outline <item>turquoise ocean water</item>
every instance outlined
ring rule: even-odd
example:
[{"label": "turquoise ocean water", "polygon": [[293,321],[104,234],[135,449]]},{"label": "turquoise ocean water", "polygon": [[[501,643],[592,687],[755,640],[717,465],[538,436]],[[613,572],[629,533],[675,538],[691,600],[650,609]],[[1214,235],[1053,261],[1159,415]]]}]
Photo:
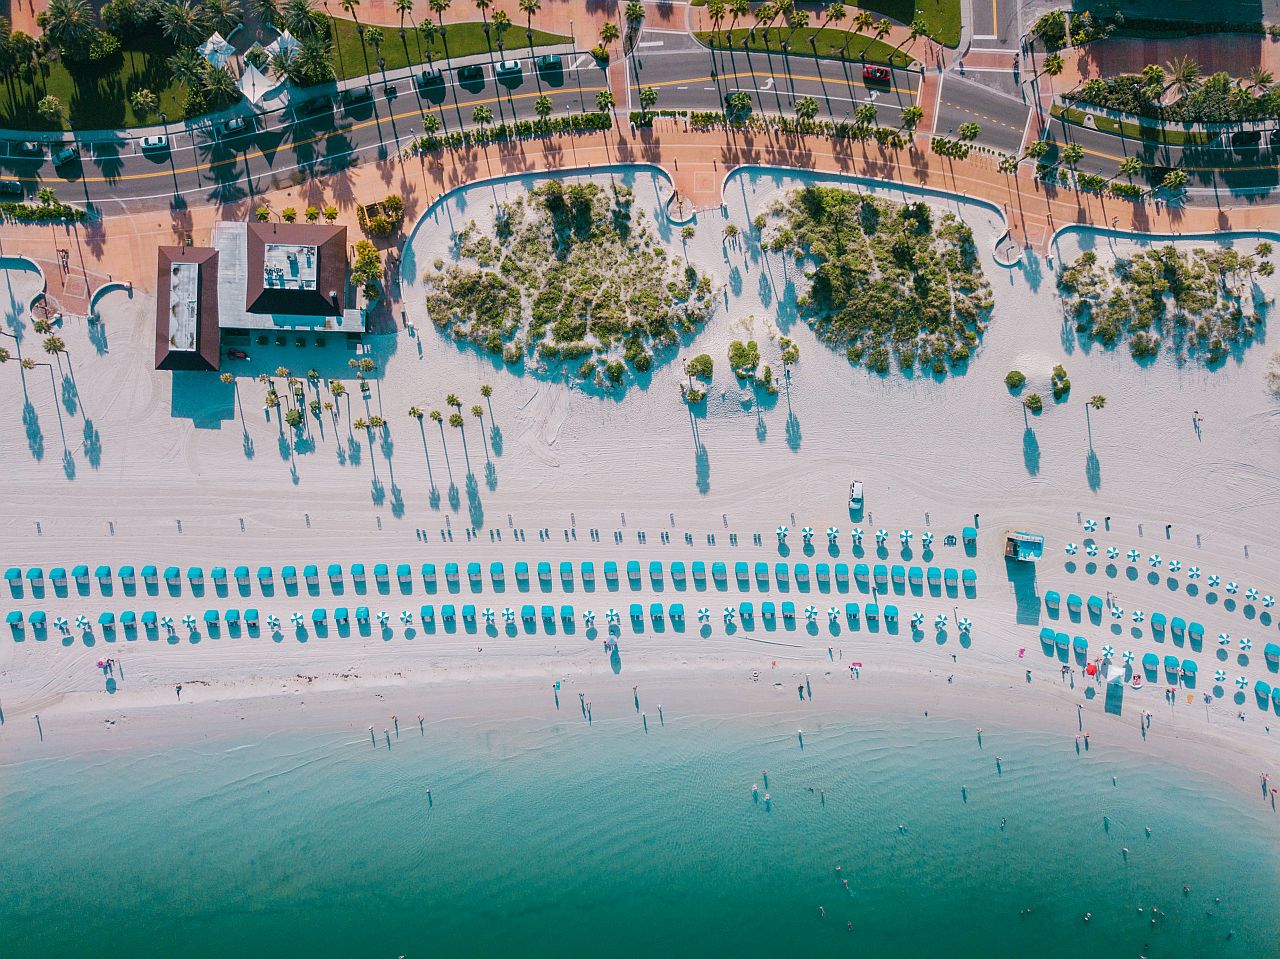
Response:
[{"label": "turquoise ocean water", "polygon": [[[421,737],[413,724],[388,748],[350,731],[246,737],[143,755],[116,752],[89,759],[38,760],[0,767],[0,925],[6,957],[301,955],[318,957],[652,955],[777,954],[902,956],[1224,956],[1275,954],[1280,877],[1274,852],[1280,832],[1270,805],[1143,756],[1096,748],[1079,758],[1070,740],[987,727],[981,749],[972,730],[923,720],[883,726],[852,722],[807,730],[804,749],[774,720],[650,717],[647,735],[634,714],[586,726],[568,701],[556,722],[439,723]],[[772,802],[752,801],[752,783],[764,794],[763,767]]]}]

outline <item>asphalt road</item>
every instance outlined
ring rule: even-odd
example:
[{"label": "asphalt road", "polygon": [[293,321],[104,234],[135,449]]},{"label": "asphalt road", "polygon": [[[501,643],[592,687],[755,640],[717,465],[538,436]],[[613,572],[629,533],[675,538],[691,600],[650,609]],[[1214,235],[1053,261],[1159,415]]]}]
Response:
[{"label": "asphalt road", "polygon": [[950,72],[944,76],[939,98],[935,130],[940,135],[954,136],[962,123],[976,122],[983,132],[977,141],[1006,153],[1019,154],[1031,107],[1019,94],[1011,91],[1012,84],[1004,81],[1012,74],[969,71],[964,77]]}]

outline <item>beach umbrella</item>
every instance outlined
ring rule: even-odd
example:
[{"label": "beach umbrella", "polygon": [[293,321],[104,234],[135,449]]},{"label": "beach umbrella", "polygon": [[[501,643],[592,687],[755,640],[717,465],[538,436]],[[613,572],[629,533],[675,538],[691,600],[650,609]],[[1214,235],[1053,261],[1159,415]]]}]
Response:
[{"label": "beach umbrella", "polygon": [[1149,558],[1149,563],[1153,568],[1158,567],[1161,565],[1162,560],[1159,554],[1152,553]]},{"label": "beach umbrella", "polygon": [[827,613],[830,621],[834,623],[839,619],[840,611],[835,607],[829,607]]},{"label": "beach umbrella", "polygon": [[851,532],[851,536],[854,544],[857,545],[861,543],[865,532],[859,527],[854,527]]},{"label": "beach umbrella", "polygon": [[702,607],[698,609],[698,615],[699,621],[705,623],[709,621],[710,617],[710,610],[706,607]]},{"label": "beach umbrella", "polygon": [[1124,614],[1124,610],[1118,605],[1113,605],[1111,609],[1111,614],[1113,618],[1118,619],[1122,618]]},{"label": "beach umbrella", "polygon": [[1249,651],[1252,647],[1252,641],[1249,637],[1240,638],[1239,647],[1242,651]]},{"label": "beach umbrella", "polygon": [[[483,617],[487,623],[492,624],[495,617],[495,611],[490,607],[485,607],[482,613]],[[584,620],[587,620],[589,615],[593,619],[595,614],[584,613]],[[590,620],[588,620],[588,625],[590,625]]]},{"label": "beach umbrella", "polygon": [[1187,576],[1192,579],[1196,579],[1200,577],[1201,571],[1198,566],[1193,565],[1193,566],[1188,567]]},{"label": "beach umbrella", "polygon": [[1237,583],[1234,581],[1229,581],[1225,587],[1226,592],[1233,595],[1237,593],[1239,588]]},{"label": "beach umbrella", "polygon": [[1274,606],[1275,602],[1274,596],[1267,594],[1262,597],[1262,602],[1265,607],[1270,608]]},{"label": "beach umbrella", "polygon": [[401,622],[406,625],[413,622],[413,614],[408,610],[402,610],[400,617]]},{"label": "beach umbrella", "polygon": [[1248,681],[1247,677],[1243,676],[1238,677],[1235,682],[1238,688],[1242,690],[1246,689],[1248,685]]},{"label": "beach umbrella", "polygon": [[1259,597],[1259,593],[1257,589],[1252,587],[1246,588],[1245,597],[1247,601],[1256,601]]},{"label": "beach umbrella", "polygon": [[833,544],[837,542],[839,532],[837,528],[832,526],[827,529],[827,535],[829,542]]},{"label": "beach umbrella", "polygon": [[1075,555],[1078,550],[1078,546],[1074,542],[1070,542],[1064,547],[1065,551],[1068,555]]},{"label": "beach umbrella", "polygon": [[89,628],[89,618],[85,615],[82,614],[77,616],[75,621],[77,628],[83,630]]},{"label": "beach umbrella", "polygon": [[1217,587],[1220,583],[1220,577],[1215,574],[1210,574],[1207,578],[1207,584],[1211,587]]},{"label": "beach umbrella", "polygon": [[938,614],[935,618],[934,624],[936,628],[940,630],[945,628],[948,623],[948,617],[944,614]]},{"label": "beach umbrella", "polygon": [[1229,634],[1225,632],[1219,634],[1218,639],[1218,644],[1221,646],[1225,646],[1229,645],[1231,640]]},{"label": "beach umbrella", "polygon": [[805,609],[805,615],[807,620],[811,622],[815,619],[818,613],[816,606],[812,605],[808,605]]},{"label": "beach umbrella", "polygon": [[1135,564],[1141,557],[1140,551],[1135,548],[1131,548],[1127,554],[1128,561]]},{"label": "beach umbrella", "polygon": [[723,617],[726,623],[730,623],[734,620],[735,612],[734,607],[726,606],[723,609]]},{"label": "beach umbrella", "polygon": [[1098,548],[1096,544],[1092,542],[1086,544],[1085,549],[1087,555],[1092,557],[1098,555]]},{"label": "beach umbrella", "polygon": [[385,628],[390,620],[390,616],[384,609],[377,614],[379,625]]},{"label": "beach umbrella", "polygon": [[806,526],[802,528],[802,536],[807,544],[812,538],[814,534],[814,529],[810,526]]},{"label": "beach umbrella", "polygon": [[189,629],[194,629],[197,621],[194,615],[188,614],[182,618],[182,621],[184,626]]},{"label": "beach umbrella", "polygon": [[1101,651],[1102,655],[1105,660],[1111,660],[1114,656],[1114,647],[1108,644],[1102,646]]},{"label": "beach umbrella", "polygon": [[163,616],[160,620],[161,626],[167,630],[172,630],[173,626],[173,618],[170,616]]},{"label": "beach umbrella", "polygon": [[1175,573],[1181,569],[1181,561],[1177,560],[1170,560],[1167,565],[1168,571]]},{"label": "beach umbrella", "polygon": [[918,611],[912,614],[911,621],[913,628],[917,628],[921,626],[925,618],[925,614]]},{"label": "beach umbrella", "polygon": [[912,530],[904,528],[900,533],[900,539],[904,545],[910,542],[912,538]]},{"label": "beach umbrella", "polygon": [[[296,627],[301,627],[305,620],[303,615],[301,612],[295,611],[290,618],[292,624]],[[380,621],[382,621],[384,617],[380,616]],[[384,621],[382,625],[386,625]]]},{"label": "beach umbrella", "polygon": [[591,610],[587,610],[583,612],[583,619],[586,627],[590,628],[594,626],[595,616],[596,614]]},{"label": "beach umbrella", "polygon": [[1145,617],[1145,613],[1140,609],[1136,609],[1132,611],[1132,620],[1136,623],[1140,623],[1144,621]]},{"label": "beach umbrella", "polygon": [[278,616],[270,613],[266,618],[267,625],[273,630],[279,629],[281,622]]},{"label": "beach umbrella", "polygon": [[[503,613],[504,620],[509,624],[514,622],[516,613],[510,606],[504,608]],[[615,621],[617,617],[616,610],[609,610],[610,617],[610,621]]]},{"label": "beach umbrella", "polygon": [[931,531],[927,531],[922,534],[921,542],[923,546],[927,548],[932,545],[934,539],[934,535]]},{"label": "beach umbrella", "polygon": [[781,525],[776,528],[776,533],[779,540],[785,542],[785,541],[789,533],[788,527]]},{"label": "beach umbrella", "polygon": [[1131,664],[1135,657],[1135,654],[1130,650],[1123,651],[1122,658],[1126,665]]},{"label": "beach umbrella", "polygon": [[1214,680],[1218,683],[1222,683],[1226,681],[1227,677],[1225,670],[1219,669],[1214,672]]},{"label": "beach umbrella", "polygon": [[962,617],[957,624],[961,632],[969,633],[972,628],[972,621],[967,617]]},{"label": "beach umbrella", "polygon": [[1084,522],[1084,529],[1088,532],[1093,532],[1097,530],[1097,521],[1093,519],[1086,519]]},{"label": "beach umbrella", "polygon": [[1118,558],[1120,554],[1119,548],[1114,546],[1109,546],[1106,551],[1108,558],[1113,560]]},{"label": "beach umbrella", "polygon": [[59,630],[65,632],[68,626],[68,622],[66,618],[62,616],[58,616],[54,621],[53,625]]},{"label": "beach umbrella", "polygon": [[879,528],[876,533],[876,538],[879,544],[883,545],[887,539],[888,533],[885,529]]}]

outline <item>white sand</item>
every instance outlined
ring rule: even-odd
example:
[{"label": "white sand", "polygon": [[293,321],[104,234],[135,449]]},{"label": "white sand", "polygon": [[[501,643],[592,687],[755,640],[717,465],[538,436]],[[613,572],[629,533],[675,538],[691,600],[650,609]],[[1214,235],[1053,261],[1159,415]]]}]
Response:
[{"label": "white sand", "polygon": [[[201,735],[200,727],[262,696],[261,716],[274,716],[280,693],[349,715],[355,728],[376,721],[371,690],[393,689],[402,722],[430,698],[478,695],[476,710],[500,710],[568,675],[603,690],[664,681],[735,710],[758,708],[746,675],[776,660],[788,679],[829,668],[828,644],[865,663],[863,679],[840,705],[888,711],[912,709],[934,689],[940,708],[981,721],[1048,724],[1073,736],[1075,694],[1062,693],[1055,663],[1041,656],[1036,627],[1016,624],[998,535],[1009,526],[1040,531],[1049,539],[1038,588],[1116,595],[1122,605],[1200,620],[1209,638],[1201,654],[1157,644],[1144,624],[1138,637],[1087,624],[1056,627],[1120,649],[1191,656],[1201,666],[1196,705],[1168,709],[1154,688],[1126,695],[1123,719],[1103,717],[1100,700],[1087,706],[1094,736],[1137,742],[1137,711],[1152,708],[1158,719],[1151,745],[1252,786],[1273,746],[1252,696],[1236,707],[1234,685],[1206,711],[1198,695],[1212,688],[1219,631],[1255,640],[1246,665],[1230,646],[1228,675],[1273,680],[1261,652],[1277,631],[1200,596],[1147,584],[1145,560],[1136,582],[1064,571],[1062,545],[1085,538],[1080,519],[1112,517],[1097,542],[1192,563],[1246,587],[1280,594],[1274,408],[1262,379],[1271,350],[1264,341],[1218,372],[1164,361],[1142,370],[1126,354],[1063,343],[1060,310],[1046,264],[1031,279],[995,266],[988,253],[1001,228],[991,212],[966,208],[995,290],[996,315],[967,374],[943,381],[872,377],[815,340],[803,323],[777,313],[775,298],[785,278],[775,257],[766,276],[751,243],[725,251],[719,213],[701,216],[689,258],[741,292],[679,355],[710,352],[718,366],[707,415],[696,426],[707,456],[701,476],[689,414],[679,401],[680,363],[666,361],[647,387],[604,399],[531,376],[519,378],[438,336],[423,314],[420,290],[406,283],[405,305],[421,336],[386,338],[374,346],[383,366],[373,394],[391,424],[392,455],[358,435],[359,462],[352,462],[345,416],[305,453],[280,446],[280,429],[262,413],[263,386],[241,381],[244,420],[217,383],[193,399],[186,382],[152,370],[152,299],[113,294],[103,303],[109,352],[98,356],[82,326],[65,330],[80,400],[61,415],[75,463],[74,481],[66,479],[52,391],[43,367],[28,378],[47,449],[38,462],[27,452],[15,364],[2,369],[13,385],[0,440],[6,450],[0,539],[7,565],[197,565],[320,564],[361,562],[506,561],[509,592],[453,599],[496,606],[563,602],[561,592],[518,594],[511,571],[513,561],[607,560],[777,560],[772,528],[782,522],[793,529],[791,562],[801,561],[799,527],[818,529],[816,562],[825,560],[825,527],[841,528],[841,561],[850,562],[845,496],[852,476],[867,483],[866,529],[890,529],[890,564],[898,559],[896,530],[924,531],[954,535],[979,512],[983,533],[976,561],[938,545],[935,563],[978,569],[978,599],[897,598],[900,611],[969,616],[976,623],[971,650],[961,649],[953,626],[946,644],[862,631],[829,637],[824,613],[817,630],[720,634],[718,610],[755,592],[663,593],[686,606],[689,631],[634,637],[624,622],[619,676],[580,629],[572,638],[435,636],[346,638],[218,639],[102,643],[0,641],[0,742],[9,750],[93,748],[103,740],[80,731],[112,715],[139,737]],[[494,385],[493,415],[503,437],[490,490],[478,423],[468,414],[466,434],[484,524],[477,543],[462,531],[470,522],[462,442],[453,430],[446,439],[460,506],[451,509],[440,432],[428,421],[425,433],[440,502],[433,506],[418,425],[404,413],[410,404],[442,408],[447,391],[477,404],[480,381]],[[320,605],[414,610],[424,599],[417,577],[414,596],[264,598],[192,599],[102,597],[7,601],[3,609],[45,608],[51,616],[139,608],[176,616],[232,606],[287,614]],[[763,337],[773,324],[801,347],[791,389],[763,412],[726,377],[724,348],[747,327]],[[1043,384],[1054,362],[1064,362],[1074,385],[1070,401],[1028,420],[1000,382],[1012,366]],[[254,347],[255,367],[315,365],[354,386],[342,351],[328,360]],[[745,228],[778,187],[730,183],[727,217]],[[597,612],[653,600],[649,593],[609,592],[567,599]],[[1084,401],[1095,392],[1109,400],[1091,419],[1101,485],[1091,490]],[[413,240],[420,268],[449,237],[427,226]],[[108,654],[122,661],[126,675],[112,696],[94,664]],[[703,600],[716,614],[715,638],[701,639],[693,613]],[[475,190],[464,215],[484,215],[486,187]],[[45,747],[32,746],[34,711],[47,728]],[[86,415],[100,441],[100,455],[85,449]],[[638,208],[656,202],[643,177],[636,185]],[[809,594],[818,607],[866,598]],[[171,707],[178,682],[197,707]],[[1205,418],[1199,438],[1190,423],[1197,408]],[[385,498],[372,499],[375,471]]]}]

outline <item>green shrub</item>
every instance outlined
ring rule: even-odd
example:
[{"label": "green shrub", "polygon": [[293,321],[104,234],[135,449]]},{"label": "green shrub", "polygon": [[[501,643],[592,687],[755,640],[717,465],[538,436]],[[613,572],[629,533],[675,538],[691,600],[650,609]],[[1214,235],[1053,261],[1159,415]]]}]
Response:
[{"label": "green shrub", "polygon": [[1004,381],[1007,388],[1011,391],[1015,391],[1025,386],[1026,378],[1022,371],[1013,370],[1006,374]]},{"label": "green shrub", "polygon": [[760,356],[758,346],[754,340],[750,340],[745,343],[735,340],[730,345],[728,351],[728,358],[730,367],[738,378],[743,379],[753,376],[760,361]]},{"label": "green shrub", "polygon": [[690,376],[710,381],[712,379],[714,366],[712,358],[707,354],[703,353],[691,358],[686,364],[686,373]]},{"label": "green shrub", "polygon": [[1027,409],[1034,413],[1040,412],[1043,408],[1043,398],[1037,393],[1031,393],[1024,399],[1024,404]]}]

